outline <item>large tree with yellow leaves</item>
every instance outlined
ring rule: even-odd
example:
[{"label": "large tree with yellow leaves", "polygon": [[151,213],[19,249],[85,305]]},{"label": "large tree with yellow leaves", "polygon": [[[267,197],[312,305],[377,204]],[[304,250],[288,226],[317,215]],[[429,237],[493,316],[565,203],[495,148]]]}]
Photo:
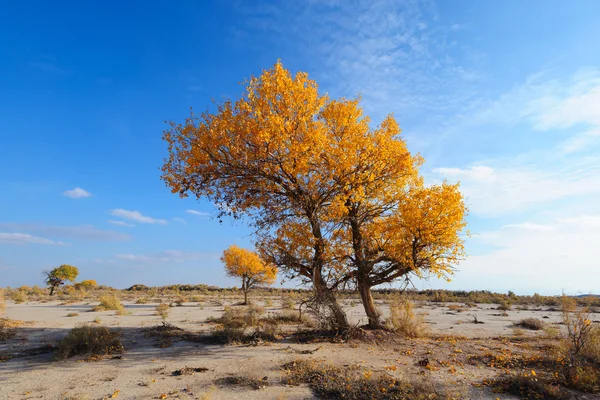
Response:
[{"label": "large tree with yellow leaves", "polygon": [[246,93],[238,100],[217,105],[217,112],[192,116],[183,124],[172,124],[163,137],[169,143],[169,156],[163,165],[163,178],[172,191],[184,196],[206,197],[222,207],[222,213],[237,216],[246,215],[252,218],[258,236],[257,245],[262,256],[292,277],[300,277],[312,282],[316,298],[330,310],[336,328],[348,328],[345,314],[335,299],[334,291],[343,285],[354,283],[359,289],[371,327],[382,327],[380,316],[372,300],[371,287],[427,272],[445,276],[462,256],[462,242],[459,233],[464,226],[465,209],[457,186],[447,184],[425,188],[417,171],[423,160],[409,153],[394,117],[388,116],[377,128],[371,128],[369,118],[364,116],[357,99],[332,100],[318,93],[318,85],[303,72],[293,76],[278,62],[274,67],[248,82]]},{"label": "large tree with yellow leaves", "polygon": [[239,247],[232,245],[224,251],[221,260],[224,264],[228,276],[234,277],[242,279],[242,283],[241,288],[244,293],[244,305],[248,304],[248,294],[251,289],[257,285],[262,284],[270,285],[274,283],[276,278],[277,270],[275,266],[265,263],[256,253]]}]

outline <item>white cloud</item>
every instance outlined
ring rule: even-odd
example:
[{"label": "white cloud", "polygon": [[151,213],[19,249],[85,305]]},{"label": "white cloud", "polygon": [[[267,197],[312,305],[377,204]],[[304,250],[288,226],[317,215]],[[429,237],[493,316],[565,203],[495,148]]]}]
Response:
[{"label": "white cloud", "polygon": [[108,222],[111,224],[118,226],[127,227],[133,227],[136,225],[134,224],[128,223],[124,221],[116,220],[109,220]]},{"label": "white cloud", "polygon": [[29,234],[21,233],[6,233],[0,232],[0,243],[4,243],[21,245],[26,244],[33,244],[56,245],[60,246],[69,245],[66,243],[54,241],[46,238],[41,237],[33,236]]},{"label": "white cloud", "polygon": [[570,293],[596,291],[600,285],[600,265],[597,261],[600,257],[600,215],[578,215],[570,217],[554,219],[546,223],[534,223],[528,222],[506,225],[497,230],[484,232],[471,238],[473,245],[480,244],[492,246],[496,249],[482,254],[471,255],[461,265],[456,277],[457,281],[473,280],[472,286],[479,279],[479,285],[491,283],[497,287],[504,287],[526,292],[534,290],[557,294],[564,290]]},{"label": "white cloud", "polygon": [[211,258],[217,257],[214,254],[198,252],[188,252],[177,250],[166,250],[161,252],[148,254],[118,254],[115,256],[117,259],[135,262],[149,263],[166,262],[178,262]]},{"label": "white cloud", "polygon": [[130,235],[116,231],[106,230],[102,230],[90,225],[72,226],[57,226],[40,224],[24,223],[0,223],[0,229],[4,229],[14,231],[20,231],[31,232],[51,237],[68,238],[78,240],[84,240],[97,242],[126,241],[131,239]]},{"label": "white cloud", "polygon": [[205,212],[198,211],[196,210],[189,209],[185,211],[187,212],[187,213],[199,216],[209,216],[212,214]]},{"label": "white cloud", "polygon": [[77,187],[76,188],[69,190],[64,191],[62,194],[67,197],[74,198],[84,198],[92,196],[93,195],[89,192],[81,188]]},{"label": "white cloud", "polygon": [[460,180],[462,193],[467,197],[467,203],[473,213],[490,216],[504,214],[528,209],[537,204],[568,198],[572,198],[584,195],[600,193],[600,165],[580,163],[573,163],[560,168],[546,169],[540,167],[510,166],[495,168],[480,165],[463,168],[438,168],[433,171],[439,175],[452,181]]},{"label": "white cloud", "polygon": [[142,215],[139,211],[133,211],[122,209],[115,209],[110,211],[111,215],[125,219],[130,220],[141,223],[158,224],[163,224],[161,225],[167,224],[167,221],[162,219],[157,219],[150,217]]},{"label": "white cloud", "polygon": [[187,225],[187,221],[185,219],[176,217],[177,218],[173,218],[173,220],[185,225]]}]

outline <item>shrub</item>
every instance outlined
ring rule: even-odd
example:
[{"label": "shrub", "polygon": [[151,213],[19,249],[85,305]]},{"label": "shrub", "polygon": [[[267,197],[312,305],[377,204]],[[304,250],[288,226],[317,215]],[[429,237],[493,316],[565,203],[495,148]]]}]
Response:
[{"label": "shrub", "polygon": [[17,304],[23,303],[28,301],[28,297],[25,291],[19,290],[16,291],[12,293],[11,299]]},{"label": "shrub", "polygon": [[497,307],[498,310],[505,311],[511,310],[512,306],[510,302],[506,301],[502,301],[498,304],[500,305]]},{"label": "shrub", "polygon": [[423,317],[414,313],[414,304],[410,301],[405,299],[390,305],[390,317],[387,321],[388,326],[393,330],[407,337],[413,338],[422,337],[425,333],[425,329]]},{"label": "shrub", "polygon": [[266,307],[273,307],[273,302],[271,298],[267,298],[266,300],[265,298],[264,305]]},{"label": "shrub", "polygon": [[55,356],[59,359],[63,359],[77,355],[87,355],[98,356],[121,353],[125,350],[119,338],[119,334],[110,330],[106,327],[100,326],[80,326],[72,329],[58,344]]},{"label": "shrub", "polygon": [[569,398],[565,392],[557,385],[547,380],[541,378],[529,372],[523,374],[505,375],[495,379],[491,384],[497,392],[512,394],[524,399],[565,399]]},{"label": "shrub", "polygon": [[349,366],[339,367],[321,362],[304,360],[299,360],[283,365],[285,383],[291,385],[308,384],[319,398],[357,400],[367,399],[426,400],[456,399],[461,397],[459,393],[450,393],[444,388],[423,380],[417,380],[409,381],[396,379],[386,374],[362,369],[356,366]]},{"label": "shrub", "polygon": [[166,304],[162,303],[164,304],[160,304],[155,308],[157,315],[159,315],[163,320],[167,318],[168,317],[168,313],[170,309],[170,305]]},{"label": "shrub", "polygon": [[5,312],[6,306],[5,302],[4,293],[2,289],[0,289],[0,315],[1,315]]},{"label": "shrub", "polygon": [[534,318],[526,318],[528,319],[524,319],[519,322],[515,323],[514,325],[519,327],[531,330],[541,330],[544,328],[544,324],[541,320]]},{"label": "shrub", "polygon": [[65,316],[68,317],[75,317],[79,315],[77,312],[72,312],[70,313],[69,313]]},{"label": "shrub", "polygon": [[146,304],[148,303],[148,299],[144,297],[142,297],[137,299],[136,304]]},{"label": "shrub", "polygon": [[284,297],[282,297],[282,302],[281,300],[282,308],[285,309],[293,309],[295,305],[293,299],[288,296]]},{"label": "shrub", "polygon": [[124,308],[119,299],[117,295],[113,294],[105,294],[100,297],[100,304],[94,307],[92,311],[102,311],[113,310],[123,312]]}]

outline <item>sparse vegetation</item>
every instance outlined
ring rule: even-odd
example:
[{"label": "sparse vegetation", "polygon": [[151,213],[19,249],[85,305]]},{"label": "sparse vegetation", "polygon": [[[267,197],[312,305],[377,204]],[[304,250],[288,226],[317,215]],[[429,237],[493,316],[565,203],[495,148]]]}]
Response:
[{"label": "sparse vegetation", "polygon": [[62,359],[78,355],[103,356],[111,354],[119,354],[124,352],[123,346],[119,338],[119,334],[110,330],[106,327],[100,326],[80,326],[72,329],[58,344],[56,351],[56,358]]},{"label": "sparse vegetation", "polygon": [[540,330],[544,329],[544,323],[540,320],[536,318],[528,318],[520,321],[514,324],[514,325],[525,329],[532,330]]},{"label": "sparse vegetation", "polygon": [[75,317],[79,315],[77,312],[71,312],[67,314],[66,317]]},{"label": "sparse vegetation", "polygon": [[157,305],[155,309],[157,315],[159,315],[164,321],[168,316],[168,314],[171,307],[167,304],[162,303],[162,304]]},{"label": "sparse vegetation", "polygon": [[12,300],[17,304],[23,303],[28,301],[28,297],[26,291],[22,290],[16,290],[18,291],[13,292],[11,297],[11,301]]},{"label": "sparse vegetation", "polygon": [[284,380],[286,384],[291,385],[308,384],[315,394],[321,398],[334,399],[360,400],[365,399],[429,400],[458,399],[462,397],[458,389],[452,394],[448,389],[424,380],[400,380],[380,371],[374,371],[355,366],[348,366],[340,367],[320,361],[297,360],[283,365],[285,376]]},{"label": "sparse vegetation", "polygon": [[99,300],[100,304],[94,307],[92,311],[103,311],[114,310],[120,313],[124,312],[124,307],[121,302],[119,298],[116,294],[103,294]]},{"label": "sparse vegetation", "polygon": [[423,336],[425,333],[425,329],[423,317],[414,313],[414,305],[409,299],[400,299],[390,306],[390,316],[387,323],[390,328],[396,332],[410,338],[415,338]]}]

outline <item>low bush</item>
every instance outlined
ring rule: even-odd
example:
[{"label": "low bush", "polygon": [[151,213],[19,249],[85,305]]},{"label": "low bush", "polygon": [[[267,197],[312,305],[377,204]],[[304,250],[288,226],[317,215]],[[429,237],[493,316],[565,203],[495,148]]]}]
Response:
[{"label": "low bush", "polygon": [[544,329],[544,324],[541,320],[534,318],[527,318],[515,323],[514,324],[514,325],[525,329],[534,330],[540,330]]},{"label": "low bush", "polygon": [[81,326],[72,329],[57,345],[56,356],[59,360],[78,355],[83,355],[100,356],[112,354],[119,354],[124,352],[124,348],[120,340],[118,333],[110,330],[106,327],[100,326]]},{"label": "low bush", "polygon": [[77,312],[72,312],[70,313],[69,313],[65,316],[68,317],[75,317],[79,315]]},{"label": "low bush", "polygon": [[164,303],[156,306],[155,310],[156,310],[157,315],[159,315],[163,320],[167,318],[169,313],[170,307],[168,304],[164,304]]},{"label": "low bush", "polygon": [[111,310],[120,311],[120,312],[124,311],[124,307],[120,301],[119,297],[114,294],[105,294],[100,297],[100,304],[94,307],[92,311],[104,311]]},{"label": "low bush", "polygon": [[512,306],[510,302],[506,301],[501,301],[498,306],[496,310],[507,311],[511,310]]},{"label": "low bush", "polygon": [[4,293],[2,289],[0,289],[0,315],[1,315],[5,312],[6,306],[5,302]]},{"label": "low bush", "polygon": [[22,290],[17,290],[12,294],[11,299],[17,304],[23,303],[28,301],[28,297],[26,292]]},{"label": "low bush", "polygon": [[146,304],[148,303],[148,299],[144,297],[142,297],[137,299],[136,304]]},{"label": "low bush", "polygon": [[425,332],[425,327],[422,315],[415,314],[413,302],[404,299],[394,303],[390,307],[390,316],[387,322],[389,328],[406,337],[415,338],[424,336]]},{"label": "low bush", "polygon": [[307,384],[319,398],[355,400],[370,399],[377,400],[382,399],[409,400],[427,400],[458,399],[462,397],[461,393],[451,393],[445,388],[423,380],[415,380],[409,381],[397,379],[381,372],[375,372],[355,366],[348,366],[340,367],[318,361],[298,360],[283,365],[285,383],[291,385]]},{"label": "low bush", "polygon": [[496,379],[490,384],[494,388],[496,392],[511,394],[524,399],[544,399],[565,400],[570,398],[564,390],[558,385],[550,380],[536,376],[534,373],[528,372],[523,374],[511,374],[503,375]]}]

